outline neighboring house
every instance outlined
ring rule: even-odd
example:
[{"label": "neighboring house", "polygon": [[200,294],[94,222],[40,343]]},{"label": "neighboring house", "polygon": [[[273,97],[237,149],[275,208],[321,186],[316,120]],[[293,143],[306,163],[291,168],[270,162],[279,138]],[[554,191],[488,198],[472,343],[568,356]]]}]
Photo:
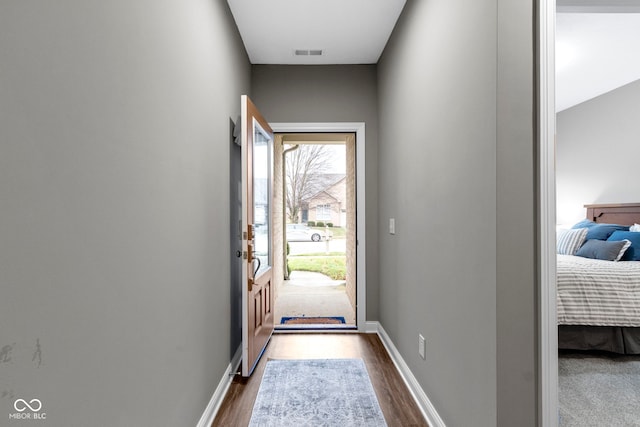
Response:
[{"label": "neighboring house", "polygon": [[321,189],[315,191],[312,196],[302,201],[302,216],[303,222],[310,221],[318,221],[329,222],[338,227],[344,226],[346,222],[346,174],[331,174],[321,181],[323,184]]}]

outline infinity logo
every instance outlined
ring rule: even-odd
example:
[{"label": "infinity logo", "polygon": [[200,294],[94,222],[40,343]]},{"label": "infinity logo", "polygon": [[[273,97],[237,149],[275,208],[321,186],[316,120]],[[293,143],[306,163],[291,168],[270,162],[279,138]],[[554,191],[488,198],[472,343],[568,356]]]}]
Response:
[{"label": "infinity logo", "polygon": [[[34,399],[30,400],[31,401],[27,403],[24,399],[17,399],[14,403],[14,407],[16,411],[20,412],[24,412],[28,407],[32,412],[37,412],[41,410],[42,406],[42,402],[38,399]],[[21,403],[20,407],[19,403]],[[30,406],[33,405],[35,406]]]}]

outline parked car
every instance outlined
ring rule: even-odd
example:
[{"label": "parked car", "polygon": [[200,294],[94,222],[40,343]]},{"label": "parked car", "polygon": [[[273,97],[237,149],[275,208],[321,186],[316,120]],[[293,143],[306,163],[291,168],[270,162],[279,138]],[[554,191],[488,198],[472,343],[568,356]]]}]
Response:
[{"label": "parked car", "polygon": [[286,224],[286,235],[287,241],[293,242],[298,241],[310,241],[317,242],[322,240],[326,240],[326,232],[317,230],[311,228],[304,224]]}]

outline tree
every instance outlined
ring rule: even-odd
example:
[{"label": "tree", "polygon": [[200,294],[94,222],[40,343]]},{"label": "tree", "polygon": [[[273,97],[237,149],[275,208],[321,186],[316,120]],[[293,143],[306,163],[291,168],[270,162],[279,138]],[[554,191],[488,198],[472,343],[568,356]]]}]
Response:
[{"label": "tree", "polygon": [[330,154],[325,145],[309,144],[300,144],[298,148],[286,154],[286,201],[287,215],[290,222],[297,223],[302,206],[302,202],[306,199],[314,195],[318,190],[320,186],[323,172],[330,166],[331,161]]}]

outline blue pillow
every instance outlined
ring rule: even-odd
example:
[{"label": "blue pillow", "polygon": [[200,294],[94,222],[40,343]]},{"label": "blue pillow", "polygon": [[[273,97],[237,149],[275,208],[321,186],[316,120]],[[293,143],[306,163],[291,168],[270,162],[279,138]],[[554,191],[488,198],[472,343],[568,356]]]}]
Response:
[{"label": "blue pillow", "polygon": [[582,245],[575,255],[582,257],[602,260],[611,261],[617,261],[621,259],[631,243],[628,241],[604,241],[595,239],[593,240],[589,240]]},{"label": "blue pillow", "polygon": [[579,222],[572,226],[572,229],[587,228],[589,228],[595,225],[596,225],[596,223],[590,220],[586,219]]},{"label": "blue pillow", "polygon": [[616,231],[606,240],[611,241],[615,241],[628,240],[632,242],[631,246],[627,250],[621,259],[621,261],[640,261],[640,232],[620,231]]},{"label": "blue pillow", "polygon": [[588,232],[585,240],[607,240],[611,236],[613,232],[618,231],[628,231],[630,227],[614,224],[600,223],[596,223],[589,227],[588,228]]}]

